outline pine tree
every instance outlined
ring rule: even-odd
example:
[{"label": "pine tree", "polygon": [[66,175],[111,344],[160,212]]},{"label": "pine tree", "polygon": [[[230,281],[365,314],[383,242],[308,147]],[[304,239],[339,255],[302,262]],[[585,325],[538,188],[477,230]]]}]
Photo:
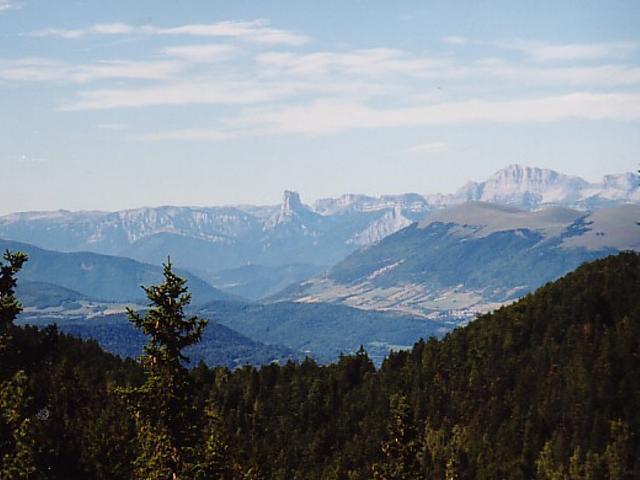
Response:
[{"label": "pine tree", "polygon": [[216,480],[231,480],[238,477],[237,473],[237,469],[234,469],[229,443],[224,433],[222,422],[219,412],[213,407],[209,406],[205,412],[207,419],[206,439],[204,445],[197,467],[194,472],[194,478],[205,480],[215,479]]},{"label": "pine tree", "polygon": [[373,466],[372,477],[377,480],[411,480],[420,478],[418,471],[418,451],[415,439],[415,432],[412,424],[411,411],[405,395],[393,394],[390,398],[390,416],[388,428],[388,438],[381,448],[383,458],[382,462]]},{"label": "pine tree", "polygon": [[191,378],[184,364],[187,359],[182,353],[183,349],[199,341],[207,321],[194,316],[186,317],[184,310],[190,302],[191,296],[186,286],[186,280],[173,273],[170,259],[163,265],[164,283],[155,286],[143,287],[150,302],[150,307],[143,316],[129,308],[128,313],[131,322],[150,338],[140,359],[146,374],[146,382],[140,387],[127,389],[122,391],[131,406],[136,425],[139,453],[134,465],[136,478],[148,480],[190,478],[190,472],[194,467],[199,436],[197,416],[193,402]]},{"label": "pine tree", "polygon": [[[31,400],[27,391],[28,383],[28,377],[22,369],[14,373],[10,369],[2,368],[0,380],[0,480],[36,478],[35,443],[32,421],[27,414],[27,407]],[[11,356],[11,329],[15,327],[13,322],[22,310],[22,305],[14,294],[17,283],[15,275],[19,272],[28,258],[26,254],[19,252],[11,252],[7,250],[3,257],[7,264],[0,263],[0,365],[6,366],[5,356]]]},{"label": "pine tree", "polygon": [[17,283],[15,275],[20,271],[24,263],[27,261],[28,257],[25,253],[19,252],[11,252],[7,250],[3,257],[7,263],[0,263],[0,334],[5,334],[13,325],[14,320],[22,310],[22,306],[15,295],[15,290]]},{"label": "pine tree", "polygon": [[36,446],[35,435],[32,420],[27,413],[27,409],[31,400],[27,393],[28,379],[24,371],[20,370],[10,379],[0,383],[0,480],[15,480],[40,478],[37,472],[35,456]]}]

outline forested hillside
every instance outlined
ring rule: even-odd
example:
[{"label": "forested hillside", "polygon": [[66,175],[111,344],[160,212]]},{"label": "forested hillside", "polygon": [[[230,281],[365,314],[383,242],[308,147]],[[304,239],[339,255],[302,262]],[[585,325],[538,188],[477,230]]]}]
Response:
[{"label": "forested hillside", "polygon": [[[10,267],[3,268],[0,343],[0,438],[1,478],[109,479],[164,478],[167,471],[178,472],[178,478],[349,479],[493,478],[526,479],[628,479],[640,477],[640,294],[640,255],[626,252],[587,264],[510,306],[484,316],[440,339],[421,341],[411,350],[392,354],[377,371],[364,350],[324,367],[310,361],[231,370],[200,365],[188,372],[174,363],[169,377],[163,377],[150,361],[159,352],[152,342],[141,362],[122,360],[101,351],[96,344],[60,334],[54,329],[17,328],[12,322],[19,307],[13,300]],[[146,395],[169,378],[180,379],[179,388],[170,388],[173,400],[169,416],[161,419],[144,409]],[[196,319],[182,325],[189,341],[197,339]],[[135,324],[153,333],[153,325],[138,318]],[[157,312],[170,311],[168,295]],[[154,405],[165,406],[163,392]]]}]

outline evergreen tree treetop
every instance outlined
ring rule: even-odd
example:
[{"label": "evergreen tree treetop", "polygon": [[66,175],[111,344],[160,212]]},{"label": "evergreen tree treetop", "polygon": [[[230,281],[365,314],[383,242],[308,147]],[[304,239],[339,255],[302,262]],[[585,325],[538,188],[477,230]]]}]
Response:
[{"label": "evergreen tree treetop", "polygon": [[129,308],[128,314],[132,323],[146,335],[150,337],[149,343],[145,348],[146,360],[153,365],[159,363],[179,363],[188,359],[181,353],[183,349],[199,341],[207,321],[196,316],[186,317],[183,309],[191,302],[191,296],[186,286],[187,281],[174,273],[169,258],[167,263],[163,264],[164,283],[143,288],[150,302],[150,308],[143,316]]},{"label": "evergreen tree treetop", "polygon": [[139,450],[139,454],[134,463],[134,478],[148,480],[192,478],[191,472],[196,468],[199,435],[197,414],[193,401],[193,383],[183,363],[187,358],[181,353],[183,349],[199,341],[207,321],[196,316],[186,317],[184,310],[191,298],[186,285],[186,280],[173,273],[169,258],[163,266],[164,281],[158,285],[143,287],[150,302],[148,310],[142,315],[128,308],[128,312],[131,322],[149,338],[149,342],[145,347],[141,362],[146,374],[146,382],[140,387],[121,390],[130,403],[135,421]]}]

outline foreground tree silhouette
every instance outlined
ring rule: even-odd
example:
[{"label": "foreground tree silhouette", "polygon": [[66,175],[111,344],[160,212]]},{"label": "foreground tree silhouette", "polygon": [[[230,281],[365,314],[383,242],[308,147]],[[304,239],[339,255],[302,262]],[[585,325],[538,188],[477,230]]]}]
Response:
[{"label": "foreground tree silhouette", "polygon": [[17,283],[16,276],[28,258],[26,254],[19,252],[11,252],[7,250],[3,257],[6,262],[0,263],[0,367],[0,426],[0,480],[36,478],[36,464],[34,455],[35,443],[32,422],[27,413],[30,398],[27,392],[28,380],[25,371],[12,369],[8,361],[15,353],[16,348],[12,344],[12,331],[15,327],[14,322],[17,316],[22,310],[22,305],[14,294]]},{"label": "foreground tree silhouette", "polygon": [[182,353],[183,349],[199,341],[207,321],[194,316],[186,317],[184,310],[192,298],[186,286],[186,280],[173,273],[170,259],[164,266],[164,283],[155,286],[143,287],[150,302],[149,307],[144,316],[128,308],[129,320],[148,337],[149,341],[140,360],[146,374],[146,380],[143,386],[121,390],[129,403],[136,425],[139,453],[134,463],[134,478],[149,480],[191,478],[198,457],[199,435],[197,412],[192,400],[192,382],[184,363],[188,360]]},{"label": "foreground tree silhouette", "polygon": [[20,252],[11,252],[7,250],[3,257],[6,263],[0,263],[0,335],[4,335],[14,326],[13,323],[18,314],[22,311],[22,306],[15,295],[15,290],[17,283],[15,275],[20,271],[24,263],[28,260],[28,256],[24,253]]}]

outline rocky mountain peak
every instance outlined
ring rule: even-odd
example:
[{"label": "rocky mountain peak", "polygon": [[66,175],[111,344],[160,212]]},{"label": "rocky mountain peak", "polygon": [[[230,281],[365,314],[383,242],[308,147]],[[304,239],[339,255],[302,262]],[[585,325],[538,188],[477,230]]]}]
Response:
[{"label": "rocky mountain peak", "polygon": [[289,215],[297,211],[306,210],[306,207],[302,204],[299,193],[294,191],[284,190],[283,201],[280,211],[281,215]]},{"label": "rocky mountain peak", "polygon": [[485,183],[486,187],[492,185],[502,188],[517,188],[521,190],[528,189],[535,189],[539,190],[554,184],[567,177],[553,170],[524,166],[517,164],[512,164],[492,175]]},{"label": "rocky mountain peak", "polygon": [[311,217],[317,216],[311,209],[302,203],[299,193],[293,191],[285,190],[282,203],[279,211],[272,215],[265,223],[263,230],[270,230],[281,224],[288,223],[295,219],[298,219],[303,222],[311,220]]},{"label": "rocky mountain peak", "polygon": [[520,206],[524,208],[535,208],[541,204],[552,203],[573,204],[579,197],[581,190],[588,186],[587,182],[580,178],[562,174],[550,169],[531,167],[516,164],[512,164],[490,176],[484,183],[469,182],[455,194],[456,203],[467,201],[479,201]]}]

